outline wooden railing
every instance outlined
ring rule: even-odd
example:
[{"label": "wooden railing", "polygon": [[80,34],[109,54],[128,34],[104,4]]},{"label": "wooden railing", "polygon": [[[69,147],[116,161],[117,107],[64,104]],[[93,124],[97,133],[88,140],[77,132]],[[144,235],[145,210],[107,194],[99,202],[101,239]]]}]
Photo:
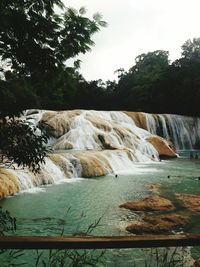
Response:
[{"label": "wooden railing", "polygon": [[139,248],[162,247],[167,247],[190,246],[200,246],[200,234],[192,235],[194,234],[186,234],[182,235],[161,235],[139,236],[89,236],[85,237],[81,236],[77,237],[58,237],[26,236],[8,236],[0,237],[0,249],[108,249],[119,248]]}]

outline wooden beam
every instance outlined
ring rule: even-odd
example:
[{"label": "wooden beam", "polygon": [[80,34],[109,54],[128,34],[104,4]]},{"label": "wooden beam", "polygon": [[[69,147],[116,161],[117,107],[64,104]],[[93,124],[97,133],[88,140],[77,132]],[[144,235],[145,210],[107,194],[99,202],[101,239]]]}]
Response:
[{"label": "wooden beam", "polygon": [[200,234],[196,235],[190,234],[186,234],[184,235],[161,235],[139,236],[103,236],[71,237],[69,236],[65,237],[31,236],[10,236],[0,237],[0,249],[97,249],[130,248],[139,248],[162,247],[166,247],[189,246],[200,246]]}]

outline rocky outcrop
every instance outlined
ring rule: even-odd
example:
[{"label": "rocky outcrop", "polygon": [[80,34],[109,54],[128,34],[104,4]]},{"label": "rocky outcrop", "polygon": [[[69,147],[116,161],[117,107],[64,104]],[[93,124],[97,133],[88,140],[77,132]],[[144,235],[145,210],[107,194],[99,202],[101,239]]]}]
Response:
[{"label": "rocky outcrop", "polygon": [[103,130],[105,132],[110,132],[112,131],[112,127],[111,126],[107,121],[102,118],[97,116],[93,116],[93,115],[88,113],[87,115],[86,113],[86,119],[91,122],[93,126],[100,130]]},{"label": "rocky outcrop", "polygon": [[107,135],[98,134],[98,138],[102,145],[102,148],[107,149],[117,149],[117,147],[114,147],[113,148],[112,143],[108,135],[106,136]]},{"label": "rocky outcrop", "polygon": [[46,111],[42,113],[42,117],[41,118],[40,123],[45,123],[50,126],[53,130],[54,136],[57,138],[63,135],[70,130],[70,126],[75,117],[79,115],[82,112],[79,110],[70,110],[68,111]]},{"label": "rocky outcrop", "polygon": [[148,186],[149,191],[153,194],[159,194],[160,193],[160,189],[161,185],[159,184],[152,184]]},{"label": "rocky outcrop", "polygon": [[107,174],[112,172],[112,168],[110,166],[109,162],[108,162],[103,154],[104,153],[92,152],[94,151],[89,151],[85,153],[75,153],[75,155],[80,161],[82,169],[82,177],[88,178],[95,177],[103,176]]},{"label": "rocky outcrop", "polygon": [[[26,120],[33,123],[36,128],[36,132],[40,134],[40,126],[37,130],[38,125],[45,124],[49,125],[53,132],[53,138],[50,138],[48,145],[51,145],[55,153],[50,153],[46,159],[46,163],[39,174],[34,175],[27,170],[10,171],[1,175],[0,186],[1,189],[0,198],[16,192],[45,184],[55,183],[67,178],[78,177],[93,177],[102,176],[112,172],[130,171],[135,169],[134,162],[144,162],[159,161],[159,157],[175,157],[177,156],[171,145],[162,138],[151,134],[148,130],[144,130],[148,128],[147,121],[147,114],[140,112],[103,111],[87,110],[76,110],[56,111],[34,110],[26,110],[20,119]],[[143,201],[140,205],[135,203],[135,208],[146,210],[163,210],[174,209],[165,199],[165,203],[156,204],[157,198],[155,202],[152,198],[147,199],[148,205]],[[13,175],[9,182],[5,181],[4,177]],[[66,151],[62,155],[60,150],[71,150]]]},{"label": "rocky outcrop", "polygon": [[10,195],[12,195],[19,192],[20,190],[20,186],[19,182],[15,176],[8,170],[3,168],[0,168],[0,199],[4,198]]},{"label": "rocky outcrop", "polygon": [[136,112],[122,111],[126,114],[130,117],[131,117],[134,122],[136,125],[136,126],[144,129],[147,130],[147,126],[145,113],[140,112]]},{"label": "rocky outcrop", "polygon": [[169,215],[149,216],[144,217],[142,222],[134,223],[126,227],[126,230],[132,233],[137,234],[167,234],[176,229],[179,227],[183,227],[186,223],[187,225],[188,220],[187,218],[180,215],[175,214],[171,214]]},{"label": "rocky outcrop", "polygon": [[119,206],[120,208],[124,208],[136,211],[167,211],[174,210],[175,208],[173,204],[170,200],[163,198],[157,195],[152,195],[142,200],[137,201],[127,202]]},{"label": "rocky outcrop", "polygon": [[166,140],[161,137],[157,136],[154,135],[147,138],[147,141],[153,145],[158,152],[161,159],[162,158],[172,158],[177,157],[176,151],[175,150],[171,143],[167,142]]},{"label": "rocky outcrop", "polygon": [[191,211],[200,213],[200,196],[187,194],[175,194],[178,200],[180,200],[183,206]]},{"label": "rocky outcrop", "polygon": [[141,161],[158,160],[158,153],[161,156],[173,157],[177,155],[173,152],[169,144],[165,140],[154,135],[143,129],[147,129],[145,113],[139,112],[100,111],[90,110],[80,110],[58,111],[38,111],[27,111],[26,118],[41,124],[48,124],[52,130],[54,139],[50,140],[54,150],[67,149],[89,150],[122,149],[129,149],[133,151],[135,155],[136,161]]}]

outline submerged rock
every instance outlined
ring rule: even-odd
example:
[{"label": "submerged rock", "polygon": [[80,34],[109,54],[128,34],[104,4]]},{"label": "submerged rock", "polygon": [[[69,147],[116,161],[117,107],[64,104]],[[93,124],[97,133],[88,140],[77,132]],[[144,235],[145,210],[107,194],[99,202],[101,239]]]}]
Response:
[{"label": "submerged rock", "polygon": [[149,191],[154,194],[159,194],[161,185],[159,184],[152,184],[148,186]]},{"label": "submerged rock", "polygon": [[137,234],[161,234],[168,233],[177,228],[177,227],[181,227],[185,225],[188,221],[187,218],[180,215],[175,214],[171,214],[169,215],[152,216],[148,216],[144,217],[142,222],[131,224],[130,225],[126,227],[126,230],[132,233]]},{"label": "submerged rock", "polygon": [[152,195],[142,200],[129,202],[123,204],[118,207],[123,208],[124,208],[137,211],[167,211],[174,210],[175,208],[175,207],[170,200],[163,198],[157,195]]},{"label": "submerged rock", "polygon": [[177,198],[177,199],[181,201],[184,207],[194,212],[200,212],[200,196],[187,194],[175,194]]}]

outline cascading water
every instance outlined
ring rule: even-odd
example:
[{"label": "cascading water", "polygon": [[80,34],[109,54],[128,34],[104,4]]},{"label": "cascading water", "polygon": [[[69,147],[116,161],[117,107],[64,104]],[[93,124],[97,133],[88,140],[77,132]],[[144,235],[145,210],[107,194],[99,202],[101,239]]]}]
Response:
[{"label": "cascading water", "polygon": [[157,135],[161,136],[167,140],[171,140],[175,146],[177,150],[188,149],[199,149],[200,147],[200,118],[195,118],[186,116],[167,114],[151,114],[145,113],[147,125],[147,130],[153,134],[157,134]]},{"label": "cascading water", "polygon": [[[159,153],[154,145],[153,140],[149,141],[153,135],[148,131],[137,126],[133,119],[124,112],[114,111],[75,110],[69,111],[62,111],[28,110],[23,113],[22,118],[30,122],[35,127],[39,124],[46,123],[53,129],[54,135],[51,139],[51,144],[54,152],[47,157],[46,163],[42,168],[41,173],[35,175],[26,170],[12,170],[12,176],[16,181],[16,188],[15,192],[46,184],[57,183],[70,178],[83,177],[93,177],[105,175],[109,173],[121,171],[130,171],[134,172],[136,162],[140,162],[159,161]],[[158,128],[157,123],[150,115],[147,115],[152,122],[147,124],[154,135]],[[168,128],[168,123],[164,124],[165,121],[160,114],[165,135],[167,138]],[[161,141],[163,147],[169,150],[168,144]],[[173,156],[177,156],[172,150]],[[176,128],[171,130],[176,132]],[[3,192],[2,196],[6,195]]]}]

